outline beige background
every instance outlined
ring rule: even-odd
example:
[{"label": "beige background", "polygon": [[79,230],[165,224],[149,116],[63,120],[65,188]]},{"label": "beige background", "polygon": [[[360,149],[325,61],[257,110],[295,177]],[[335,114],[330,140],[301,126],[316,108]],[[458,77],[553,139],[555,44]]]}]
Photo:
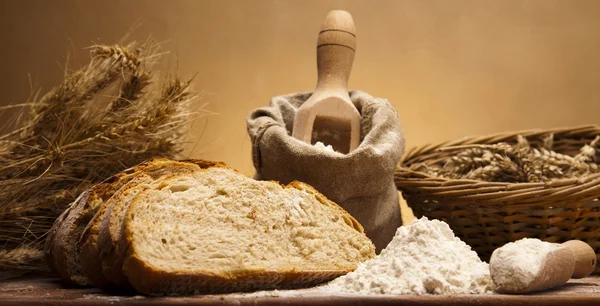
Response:
[{"label": "beige background", "polygon": [[600,1],[569,0],[501,1],[479,0],[433,1],[74,1],[0,1],[0,43],[2,104],[19,103],[27,100],[30,92],[29,74],[36,85],[47,89],[61,80],[67,51],[72,50],[75,65],[87,62],[87,51],[82,49],[94,42],[115,43],[136,21],[141,24],[132,35],[142,39],[151,33],[171,55],[170,64],[178,63],[177,71],[184,77],[198,73],[194,83],[196,89],[205,92],[203,102],[209,102],[209,109],[220,114],[197,123],[189,141],[198,144],[190,156],[222,160],[248,174],[253,172],[250,156],[250,143],[245,128],[245,117],[252,108],[266,105],[272,96],[313,89],[316,79],[315,48],[316,36],[323,18],[330,9],[346,9],[353,14],[357,26],[358,46],[350,86],[390,100],[400,113],[409,146],[457,138],[475,134],[485,134],[510,130],[599,123],[600,101]]}]

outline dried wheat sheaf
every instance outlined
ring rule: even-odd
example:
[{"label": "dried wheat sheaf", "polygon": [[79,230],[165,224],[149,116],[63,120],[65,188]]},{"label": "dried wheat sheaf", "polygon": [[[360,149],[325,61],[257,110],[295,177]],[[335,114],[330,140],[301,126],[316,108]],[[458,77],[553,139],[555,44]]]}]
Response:
[{"label": "dried wheat sheaf", "polygon": [[31,103],[22,115],[28,119],[10,132],[0,137],[0,248],[0,278],[15,276],[28,271],[45,269],[42,263],[42,249],[44,237],[56,218],[81,191],[119,171],[156,156],[176,158],[181,154],[183,147],[183,137],[191,120],[205,113],[201,105],[199,111],[190,112],[190,103],[198,97],[189,90],[189,81],[182,81],[176,78],[161,81],[150,69],[160,56],[158,43],[147,42],[113,46],[97,45],[91,47],[91,60],[88,65],[67,75],[62,83]]},{"label": "dried wheat sheaf", "polygon": [[553,135],[548,134],[540,147],[532,147],[524,137],[517,135],[517,144],[511,145],[506,143],[465,145],[445,148],[447,150],[451,149],[458,150],[456,154],[433,164],[417,164],[410,167],[416,170],[420,170],[435,176],[452,179],[467,179],[497,182],[537,182],[568,178],[579,177],[598,172],[600,169],[597,156],[599,152],[597,148],[600,141],[600,136],[596,137],[592,142],[582,147],[577,155],[573,156],[563,154],[552,151]]}]

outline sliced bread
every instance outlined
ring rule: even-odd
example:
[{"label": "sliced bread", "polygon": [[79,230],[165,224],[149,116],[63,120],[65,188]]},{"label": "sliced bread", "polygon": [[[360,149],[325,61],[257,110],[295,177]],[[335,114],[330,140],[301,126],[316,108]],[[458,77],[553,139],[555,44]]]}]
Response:
[{"label": "sliced bread", "polygon": [[160,162],[153,162],[139,168],[139,174],[116,191],[109,200],[99,207],[95,215],[90,221],[82,233],[79,242],[80,248],[79,259],[81,272],[88,280],[92,284],[104,290],[119,288],[104,276],[102,268],[102,262],[104,258],[112,248],[107,230],[101,233],[101,229],[104,219],[108,218],[114,203],[123,201],[128,202],[128,198],[124,198],[123,194],[129,194],[129,190],[148,184],[157,179],[166,175],[196,171],[201,168],[193,163],[168,160],[160,160]]},{"label": "sliced bread", "polygon": [[[124,257],[126,249],[119,247],[123,231],[123,225],[125,218],[125,214],[130,205],[131,201],[141,192],[159,183],[164,179],[177,174],[172,174],[156,179],[151,182],[146,180],[142,183],[131,183],[123,187],[111,200],[109,210],[103,220],[100,229],[98,244],[98,248],[102,250],[102,269],[104,277],[112,283],[116,285],[120,290],[129,290],[133,289],[130,284],[122,269]],[[223,162],[218,162],[199,160],[184,160],[185,163],[192,163],[203,169],[214,167],[226,168],[227,167]]]},{"label": "sliced bread", "polygon": [[[145,189],[150,188],[150,184],[159,183],[160,180],[154,180],[148,176],[140,176],[123,187],[111,200],[110,206],[100,226],[100,230],[98,242],[98,249],[100,249],[102,254],[101,262],[99,267],[103,276],[112,284],[121,291],[127,291],[132,289],[127,279],[122,272],[122,261],[117,255],[120,251],[118,248],[118,238],[112,238],[113,235],[120,235],[125,213],[132,199]],[[113,243],[113,239],[117,240],[117,243]]]},{"label": "sliced bread", "polygon": [[81,272],[87,279],[89,283],[104,290],[110,290],[115,289],[112,283],[104,277],[101,266],[102,258],[106,252],[101,252],[99,244],[101,239],[99,234],[102,220],[109,212],[111,204],[116,198],[120,198],[118,195],[124,191],[140,184],[150,183],[154,180],[144,173],[141,173],[117,191],[113,195],[110,199],[99,208],[96,214],[91,220],[82,233],[79,242],[80,246],[79,261]]},{"label": "sliced bread", "polygon": [[122,270],[131,284],[138,292],[155,295],[242,291],[258,289],[304,287],[324,282],[354,270],[358,264],[376,255],[374,245],[366,236],[361,225],[339,206],[306,184],[295,181],[284,187],[274,182],[257,181],[226,168],[212,167],[195,172],[178,174],[165,179],[161,183],[141,191],[131,202],[125,215],[124,230],[120,238],[120,249],[125,250]]},{"label": "sliced bread", "polygon": [[50,232],[54,232],[52,239],[47,241],[50,245],[48,248],[46,260],[53,262],[49,266],[59,275],[64,282],[73,285],[88,285],[89,283],[86,277],[82,275],[80,268],[78,256],[80,248],[78,242],[79,237],[89,220],[93,217],[92,211],[96,211],[98,205],[108,198],[107,194],[112,194],[112,188],[110,183],[103,183],[83,192],[77,199],[66,213],[63,220],[54,224]]},{"label": "sliced bread", "polygon": [[51,269],[60,276],[63,281],[72,285],[89,285],[88,279],[82,275],[79,258],[80,248],[79,240],[82,233],[90,221],[95,215],[99,208],[106,201],[119,189],[129,181],[144,171],[146,167],[164,163],[170,161],[164,158],[156,158],[125,170],[107,179],[101,183],[82,193],[70,206],[55,222],[49,233],[51,234],[46,239],[46,261]]}]

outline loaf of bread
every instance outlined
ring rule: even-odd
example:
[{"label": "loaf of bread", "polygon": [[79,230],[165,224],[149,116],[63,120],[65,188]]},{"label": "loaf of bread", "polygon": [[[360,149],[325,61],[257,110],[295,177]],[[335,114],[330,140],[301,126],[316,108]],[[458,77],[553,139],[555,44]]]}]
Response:
[{"label": "loaf of bread", "polygon": [[[79,262],[80,271],[88,281],[105,289],[134,289],[138,292],[153,295],[170,295],[243,291],[258,289],[304,287],[324,282],[354,270],[358,264],[376,255],[374,245],[363,232],[362,226],[338,205],[330,201],[306,183],[294,182],[284,187],[275,182],[256,181],[218,163],[197,161],[184,163],[171,161],[163,167],[139,170],[136,175],[118,188],[109,199],[104,200],[77,241],[80,252],[71,259]],[[51,244],[57,243],[59,231],[62,226],[58,220],[58,230],[53,233]],[[55,253],[49,252],[49,261],[56,265]],[[73,206],[67,215],[73,214]]]},{"label": "loaf of bread", "polygon": [[102,207],[104,203],[110,199],[114,193],[131,180],[144,172],[155,173],[156,177],[170,172],[172,166],[181,163],[163,158],[156,158],[120,172],[81,194],[57,219],[49,232],[45,245],[45,256],[48,267],[65,282],[72,285],[87,285],[92,283],[82,272],[80,257],[81,247],[80,239],[84,230]]},{"label": "loaf of bread", "polygon": [[64,282],[74,285],[88,285],[89,283],[86,277],[82,275],[79,262],[80,245],[78,242],[81,234],[89,222],[94,216],[101,205],[111,197],[113,193],[135,176],[139,174],[139,167],[128,169],[112,177],[84,192],[67,208],[55,222],[52,227],[46,240],[45,247],[45,257],[49,268],[54,272],[59,275]]}]

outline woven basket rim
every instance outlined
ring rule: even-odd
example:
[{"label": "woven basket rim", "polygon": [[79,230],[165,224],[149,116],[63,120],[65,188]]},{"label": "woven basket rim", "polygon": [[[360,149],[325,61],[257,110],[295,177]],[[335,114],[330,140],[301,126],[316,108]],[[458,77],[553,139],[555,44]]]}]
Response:
[{"label": "woven basket rim", "polygon": [[443,178],[431,175],[427,173],[410,169],[403,166],[406,161],[417,156],[443,150],[441,149],[463,145],[482,144],[489,144],[512,140],[516,139],[517,134],[527,138],[536,137],[552,133],[560,135],[565,138],[580,135],[600,135],[600,125],[592,124],[579,126],[545,129],[531,129],[512,132],[497,133],[486,136],[471,136],[452,141],[447,141],[437,144],[428,144],[412,147],[402,158],[395,172],[394,179],[397,189],[418,189],[424,193],[430,193],[435,196],[450,199],[454,198],[469,201],[505,202],[522,201],[536,203],[552,200],[552,202],[576,199],[580,201],[591,200],[600,196],[600,172],[575,178],[568,178],[549,181],[532,183],[516,182],[489,182],[480,180]]},{"label": "woven basket rim", "polygon": [[456,179],[444,178],[430,175],[424,172],[413,170],[399,166],[396,170],[396,173],[409,173],[413,176],[405,179],[409,180],[414,179],[414,180],[425,181],[439,182],[446,186],[466,184],[475,184],[487,187],[498,186],[505,186],[509,188],[514,186],[531,187],[531,188],[538,187],[557,187],[577,183],[579,184],[588,182],[593,179],[600,178],[600,173],[591,174],[578,178],[571,178],[559,179],[543,182],[492,182],[470,179]]}]

